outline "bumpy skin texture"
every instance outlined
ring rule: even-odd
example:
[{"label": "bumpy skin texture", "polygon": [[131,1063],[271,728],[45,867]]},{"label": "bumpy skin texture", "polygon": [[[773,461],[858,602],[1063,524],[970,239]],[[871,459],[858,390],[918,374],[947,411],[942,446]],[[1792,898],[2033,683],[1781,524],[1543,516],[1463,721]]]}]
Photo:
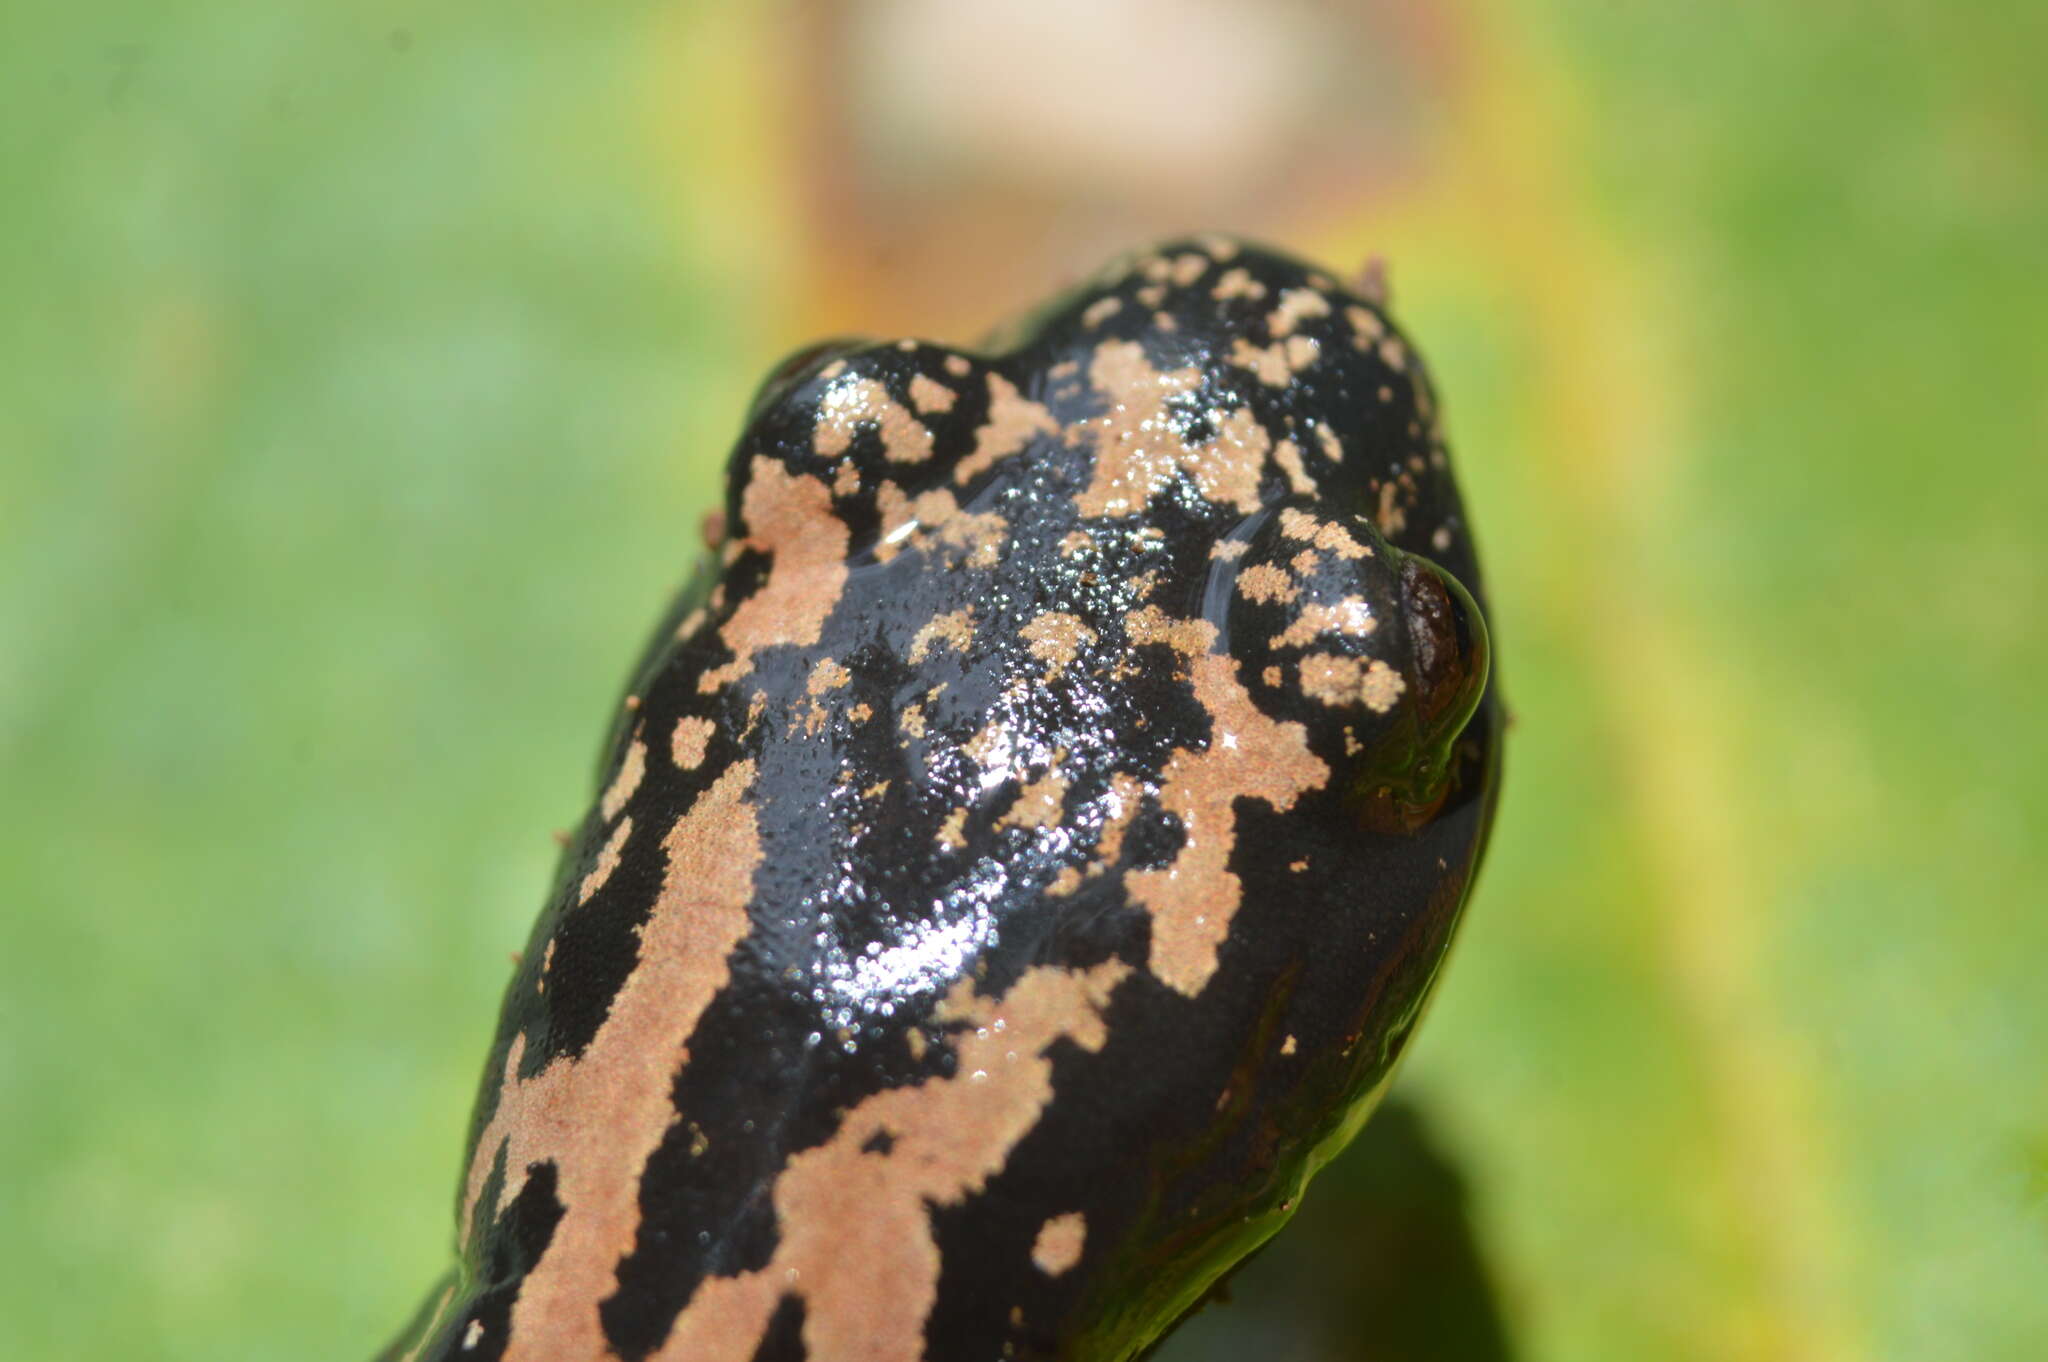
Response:
[{"label": "bumpy skin texture", "polygon": [[1476,566],[1420,363],[1377,306],[1298,262],[1225,239],[1201,238],[1142,253],[1012,330],[1015,343],[977,355],[914,342],[831,345],[794,359],[765,386],[729,465],[725,537],[656,635],[627,697],[589,814],[509,989],[479,1102],[457,1211],[461,1265],[387,1357],[568,1362],[602,1358],[740,1362],[1127,1358],[1159,1335],[1287,1217],[1309,1174],[1351,1134],[1390,1074],[1449,941],[1491,817],[1501,717],[1489,688]]}]

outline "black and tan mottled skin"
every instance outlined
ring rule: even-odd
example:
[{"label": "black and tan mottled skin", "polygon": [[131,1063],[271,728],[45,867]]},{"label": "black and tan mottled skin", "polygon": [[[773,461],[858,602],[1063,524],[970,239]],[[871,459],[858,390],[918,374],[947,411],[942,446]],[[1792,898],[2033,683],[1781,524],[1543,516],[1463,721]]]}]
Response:
[{"label": "black and tan mottled skin", "polygon": [[1285,256],[1205,237],[1141,253],[976,354],[916,342],[835,344],[797,357],[767,383],[730,461],[723,539],[652,641],[624,704],[591,810],[511,983],[483,1084],[458,1203],[459,1266],[387,1358],[523,1362],[885,1362],[1127,1358],[1157,1337],[1289,1215],[1311,1173],[1349,1138],[1391,1073],[1446,949],[1487,832],[1500,742],[1472,550],[1421,364],[1376,304]]}]

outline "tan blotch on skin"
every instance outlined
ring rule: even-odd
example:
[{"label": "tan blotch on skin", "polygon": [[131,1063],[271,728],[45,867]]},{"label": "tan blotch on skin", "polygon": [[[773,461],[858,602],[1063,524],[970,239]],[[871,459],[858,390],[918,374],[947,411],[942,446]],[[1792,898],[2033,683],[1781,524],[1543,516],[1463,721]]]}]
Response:
[{"label": "tan blotch on skin", "polygon": [[1203,498],[1250,513],[1259,509],[1258,487],[1271,438],[1246,407],[1222,416],[1214,440],[1191,446],[1166,405],[1171,398],[1198,389],[1202,371],[1194,365],[1163,373],[1153,367],[1136,341],[1105,341],[1096,348],[1089,366],[1089,383],[1110,403],[1108,413],[1087,423],[1095,445],[1095,464],[1090,484],[1076,499],[1083,517],[1118,516],[1137,512],[1179,472],[1188,475]]},{"label": "tan blotch on skin", "polygon": [[1327,632],[1358,638],[1369,636],[1377,627],[1377,620],[1371,613],[1369,602],[1360,597],[1347,597],[1334,605],[1311,603],[1305,606],[1284,631],[1271,639],[1269,646],[1275,648],[1304,647]]},{"label": "tan blotch on skin", "polygon": [[1106,816],[1095,854],[1096,864],[1103,868],[1113,867],[1120,858],[1125,836],[1140,809],[1145,792],[1145,785],[1137,777],[1118,771],[1111,777],[1110,788],[1104,799]]},{"label": "tan blotch on skin", "polygon": [[814,697],[822,695],[831,690],[845,686],[851,679],[850,671],[832,658],[828,657],[820,660],[814,667],[807,681],[807,693]]},{"label": "tan blotch on skin", "polygon": [[1061,1276],[1079,1261],[1085,1244],[1086,1224],[1084,1213],[1076,1211],[1050,1218],[1041,1227],[1035,1239],[1031,1257],[1035,1265],[1049,1277]]},{"label": "tan blotch on skin", "polygon": [[985,770],[991,769],[1003,761],[1012,749],[1011,736],[1000,718],[986,724],[959,747],[962,753]]},{"label": "tan blotch on skin", "polygon": [[1292,439],[1282,439],[1274,449],[1274,458],[1288,479],[1292,491],[1304,495],[1315,495],[1318,484],[1306,470],[1301,451]]},{"label": "tan blotch on skin", "polygon": [[624,846],[631,834],[633,819],[627,818],[620,821],[601,850],[592,868],[581,880],[578,895],[578,906],[586,903],[608,880],[619,864]]},{"label": "tan blotch on skin", "polygon": [[1235,340],[1230,358],[1233,364],[1250,370],[1267,386],[1283,387],[1292,381],[1292,371],[1288,365],[1284,346],[1278,343],[1265,347],[1254,346],[1249,340],[1240,337]]},{"label": "tan blotch on skin", "polygon": [[1227,301],[1234,298],[1244,298],[1256,301],[1266,296],[1267,290],[1263,284],[1253,279],[1247,270],[1237,267],[1225,272],[1211,291],[1211,297],[1217,301]]},{"label": "tan blotch on skin", "polygon": [[1355,305],[1346,307],[1346,319],[1350,322],[1353,333],[1353,345],[1360,349],[1371,349],[1386,333],[1385,326],[1377,314],[1366,308]]},{"label": "tan blotch on skin", "polygon": [[1025,624],[1019,632],[1031,655],[1048,666],[1045,680],[1055,680],[1074,662],[1080,648],[1095,643],[1097,633],[1076,615],[1062,612],[1044,612]]},{"label": "tan blotch on skin", "polygon": [[1266,347],[1258,347],[1241,337],[1234,341],[1230,361],[1237,366],[1251,370],[1265,385],[1283,388],[1293,381],[1294,375],[1314,364],[1320,354],[1320,346],[1312,338],[1296,334],[1287,336]]},{"label": "tan blotch on skin", "polygon": [[879,561],[889,562],[906,545],[923,550],[935,539],[942,546],[965,554],[970,567],[994,567],[1009,529],[1008,521],[997,512],[970,513],[960,508],[951,491],[941,488],[925,492],[912,499],[892,482],[885,481],[876,492],[883,530],[873,552]]},{"label": "tan blotch on skin", "polygon": [[1340,440],[1328,425],[1318,425],[1316,429],[1316,436],[1324,454],[1333,463],[1341,463],[1344,456],[1343,448]]},{"label": "tan blotch on skin", "polygon": [[1278,567],[1264,563],[1257,563],[1240,571],[1237,577],[1238,590],[1247,599],[1261,604],[1284,603],[1293,601],[1299,593],[1299,587],[1290,575]]},{"label": "tan blotch on skin", "polygon": [[[851,679],[851,673],[834,659],[828,657],[820,660],[814,667],[807,681],[807,692],[811,699],[808,711],[802,716],[802,725],[807,734],[815,736],[830,722],[830,712],[818,702],[819,698],[834,690],[845,686]],[[849,777],[851,772],[841,772]]]},{"label": "tan blotch on skin", "polygon": [[912,404],[920,415],[942,414],[951,410],[957,400],[958,395],[954,390],[922,373],[912,376],[907,388]]},{"label": "tan blotch on skin", "polygon": [[1148,606],[1125,617],[1127,639],[1134,646],[1162,643],[1185,655],[1192,656],[1209,648],[1215,639],[1215,627],[1207,621],[1170,617],[1156,606]]},{"label": "tan blotch on skin", "polygon": [[735,655],[735,661],[704,673],[698,685],[708,695],[749,672],[756,651],[775,644],[814,645],[847,580],[848,528],[832,511],[830,489],[818,478],[792,474],[778,461],[755,456],[741,505],[750,547],[773,556],[768,577],[759,590],[736,606],[718,634]]},{"label": "tan blotch on skin", "polygon": [[599,807],[603,818],[609,820],[617,816],[637,789],[644,775],[647,755],[645,742],[636,730],[613,780],[602,794]]},{"label": "tan blotch on skin", "polygon": [[1311,752],[1301,723],[1274,721],[1257,708],[1237,676],[1236,660],[1214,651],[1215,627],[1203,620],[1173,620],[1150,605],[1124,621],[1133,645],[1165,641],[1188,658],[1195,697],[1211,720],[1212,732],[1204,750],[1176,749],[1162,774],[1159,791],[1160,806],[1180,819],[1186,840],[1166,869],[1133,871],[1126,877],[1131,896],[1152,915],[1151,972],[1184,996],[1197,996],[1215,972],[1218,952],[1241,900],[1242,883],[1227,867],[1235,842],[1235,799],[1258,798],[1280,813],[1291,809],[1299,794],[1322,787],[1330,775],[1327,766]]},{"label": "tan blotch on skin", "polygon": [[710,739],[715,731],[715,726],[711,720],[699,717],[685,716],[677,720],[671,740],[671,755],[674,765],[680,769],[691,770],[699,766],[704,759]]},{"label": "tan blotch on skin", "polygon": [[1358,542],[1342,524],[1334,521],[1325,521],[1293,507],[1286,507],[1280,512],[1280,526],[1283,534],[1291,538],[1310,543],[1319,549],[1336,553],[1344,559],[1355,560],[1370,556],[1373,550]]},{"label": "tan blotch on skin", "polygon": [[1323,294],[1312,289],[1286,289],[1280,294],[1277,305],[1267,317],[1271,338],[1277,341],[1289,336],[1301,321],[1329,315],[1331,310],[1328,300]]},{"label": "tan blotch on skin", "polygon": [[[792,1156],[772,1192],[777,1221],[777,1250],[763,1269],[733,1277],[706,1277],[655,1357],[658,1362],[750,1362],[782,1296],[794,1293],[804,1299],[803,1343],[809,1356],[848,1362],[917,1362],[925,1356],[925,1325],[936,1296],[941,1259],[931,1231],[931,1206],[954,1206],[980,1191],[1034,1126],[1053,1095],[1048,1050],[1061,1039],[1093,1053],[1107,1040],[1102,1010],[1130,967],[1113,959],[1086,971],[1033,967],[1000,1000],[975,996],[972,981],[962,980],[939,1006],[941,1021],[966,1024],[954,1039],[954,1075],[879,1093],[849,1109],[831,1141]],[[885,1133],[893,1143],[887,1154],[863,1149]]]},{"label": "tan blotch on skin", "polygon": [[942,845],[954,850],[963,849],[966,844],[964,828],[969,809],[964,806],[952,809],[943,821],[937,836],[938,840]]},{"label": "tan blotch on skin", "polygon": [[1396,504],[1401,491],[1395,482],[1386,482],[1380,489],[1376,523],[1382,534],[1391,536],[1400,533],[1406,526],[1405,512]]},{"label": "tan blotch on skin", "polygon": [[975,448],[955,467],[955,481],[964,484],[999,460],[1020,452],[1034,436],[1057,436],[1062,427],[1043,404],[1024,397],[1015,386],[999,374],[991,373],[987,377],[989,397],[988,420],[977,431]]},{"label": "tan blotch on skin", "polygon": [[1312,654],[1303,658],[1301,665],[1303,693],[1327,706],[1336,707],[1363,704],[1375,713],[1384,714],[1391,710],[1406,687],[1402,677],[1383,661],[1374,659],[1368,665],[1346,655]]},{"label": "tan blotch on skin", "polygon": [[1015,803],[998,818],[996,826],[1034,829],[1059,826],[1064,817],[1064,805],[1069,783],[1065,777],[1053,772],[1023,787]]},{"label": "tan blotch on skin", "polygon": [[833,384],[823,396],[813,434],[813,450],[820,458],[833,459],[847,451],[859,424],[874,423],[879,430],[886,458],[893,463],[916,464],[930,459],[934,442],[930,431],[907,409],[895,401],[881,382],[871,378],[859,378],[850,382]]},{"label": "tan blotch on skin", "polygon": [[1376,713],[1384,714],[1391,710],[1406,687],[1403,678],[1383,661],[1375,659],[1368,665],[1361,687],[1361,695],[1367,707]]},{"label": "tan blotch on skin", "polygon": [[[525,1280],[512,1310],[506,1362],[609,1357],[597,1306],[616,1290],[616,1267],[633,1249],[640,1222],[639,1191],[645,1163],[677,1117],[669,1099],[673,1077],[688,1060],[688,1041],[705,1008],[727,981],[727,958],[749,929],[746,909],[761,851],[754,810],[745,797],[755,779],[754,765],[743,761],[724,772],[662,839],[668,863],[662,889],[641,935],[639,959],[582,1056],[559,1058],[528,1080],[519,1077],[526,1036],[516,1035],[508,1051],[495,1109],[476,1141],[461,1210],[461,1242],[469,1242],[475,1215],[498,1216],[523,1190],[530,1165],[553,1162],[563,1214],[546,1249]],[[477,1204],[501,1149],[507,1174],[495,1207]]]},{"label": "tan blotch on skin", "polygon": [[913,638],[908,655],[908,661],[913,664],[922,662],[935,644],[942,644],[959,653],[965,653],[972,644],[975,628],[972,607],[933,617],[922,626]]},{"label": "tan blotch on skin", "polygon": [[1082,319],[1084,327],[1093,329],[1121,309],[1124,301],[1116,295],[1099,299],[1083,310]]}]

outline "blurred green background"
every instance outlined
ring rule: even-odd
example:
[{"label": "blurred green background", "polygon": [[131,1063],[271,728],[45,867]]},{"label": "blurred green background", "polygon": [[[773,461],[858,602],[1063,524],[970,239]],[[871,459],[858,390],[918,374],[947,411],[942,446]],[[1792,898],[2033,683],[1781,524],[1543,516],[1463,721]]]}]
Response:
[{"label": "blurred green background", "polygon": [[2041,716],[2048,450],[2048,7],[2013,2],[1683,6],[1532,0],[1455,3],[985,5],[272,5],[171,1],[14,7],[0,21],[0,903],[0,1359],[365,1359],[404,1321],[445,1261],[460,1142],[499,992],[551,872],[550,830],[578,817],[621,674],[686,562],[753,380],[795,341],[842,328],[961,338],[1143,236],[1194,226],[1248,230],[1346,269],[1374,250],[1392,259],[1396,311],[1434,364],[1486,564],[1514,726],[1499,830],[1458,951],[1384,1120],[1317,1187],[1298,1223],[1159,1359],[2038,1359],[2048,1344],[2048,728]]}]

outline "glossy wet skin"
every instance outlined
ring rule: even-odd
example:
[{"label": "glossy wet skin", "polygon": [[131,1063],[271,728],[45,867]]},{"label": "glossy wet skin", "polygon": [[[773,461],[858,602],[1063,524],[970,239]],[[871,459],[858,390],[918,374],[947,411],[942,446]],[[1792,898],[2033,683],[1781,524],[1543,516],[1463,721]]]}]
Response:
[{"label": "glossy wet skin", "polygon": [[724,538],[654,637],[620,714],[599,791],[511,984],[484,1080],[457,1207],[461,1265],[388,1357],[445,1359],[1119,1359],[1147,1344],[1287,1216],[1313,1168],[1347,1139],[1392,1070],[1451,936],[1491,815],[1499,733],[1475,562],[1420,363],[1376,306],[1302,264],[1219,238],[1157,247],[1041,312],[986,355],[909,342],[835,344],[796,358],[767,382],[730,461]]}]

